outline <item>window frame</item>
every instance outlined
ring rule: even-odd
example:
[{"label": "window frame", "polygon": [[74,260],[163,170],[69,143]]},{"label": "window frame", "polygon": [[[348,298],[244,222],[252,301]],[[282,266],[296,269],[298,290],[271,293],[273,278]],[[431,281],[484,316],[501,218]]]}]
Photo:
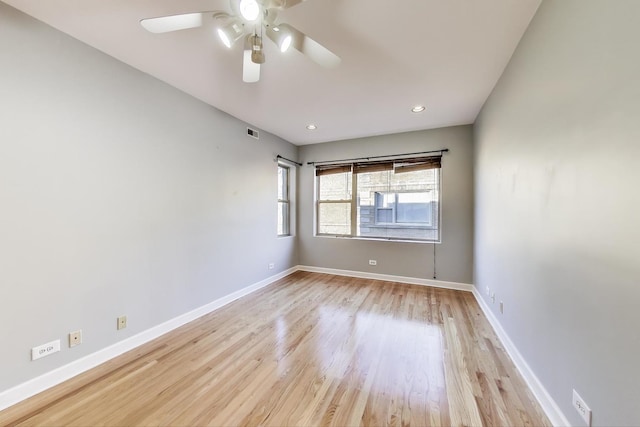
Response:
[{"label": "window frame", "polygon": [[[353,230],[353,224],[356,219],[357,221],[357,208],[354,193],[355,189],[354,178],[355,174],[352,173],[350,187],[351,185],[351,197],[348,199],[332,199],[320,200],[320,185],[316,175],[315,178],[315,185],[316,189],[315,196],[316,205],[315,216],[315,222],[316,226],[315,229],[316,235],[322,236],[339,237],[350,237]],[[321,206],[323,204],[348,204],[350,207],[350,234],[320,233],[319,229],[320,225],[319,221]]]},{"label": "window frame", "polygon": [[[278,209],[277,228],[276,233],[278,237],[286,237],[291,236],[291,197],[290,193],[291,187],[291,167],[282,163],[278,163],[277,176],[278,176],[277,195],[277,205],[280,209],[281,203],[283,207],[282,211],[284,218],[280,218],[280,210]],[[286,171],[286,178],[281,193],[280,188],[282,184],[280,177],[280,169]],[[279,227],[281,219],[283,227],[282,233],[280,233]],[[279,198],[282,193],[283,198]]]},{"label": "window frame", "polygon": [[[435,169],[437,175],[435,179],[437,197],[431,199],[431,222],[427,223],[404,223],[400,222],[388,223],[377,223],[377,208],[375,203],[371,206],[374,210],[374,222],[372,226],[376,228],[383,227],[402,229],[419,228],[436,231],[436,237],[432,239],[390,237],[380,236],[366,236],[358,235],[358,222],[358,175],[365,172],[355,172],[355,168],[362,165],[351,164],[351,197],[347,199],[325,200],[320,199],[321,185],[320,175],[317,171],[314,175],[314,183],[315,189],[314,193],[315,203],[314,236],[323,237],[389,241],[433,244],[442,242],[442,169],[440,163],[441,156],[437,156],[437,167],[428,167],[424,169]],[[350,221],[348,234],[326,233],[320,232],[320,210],[322,204],[350,204]],[[425,193],[434,190],[406,191],[394,191],[390,189],[386,191],[380,191],[376,193],[395,194],[397,204],[397,194],[402,192],[419,193]],[[405,167],[413,168],[411,162],[419,159],[404,159],[395,160],[391,162],[410,162]],[[391,214],[396,215],[394,207]],[[342,171],[337,173],[346,173]]]}]

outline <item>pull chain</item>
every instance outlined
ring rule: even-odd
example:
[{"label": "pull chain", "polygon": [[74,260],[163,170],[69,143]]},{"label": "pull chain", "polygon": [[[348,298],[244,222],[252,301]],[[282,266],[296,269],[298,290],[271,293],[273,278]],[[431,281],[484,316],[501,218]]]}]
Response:
[{"label": "pull chain", "polygon": [[437,278],[436,271],[436,245],[434,242],[433,247],[433,279],[435,279]]}]

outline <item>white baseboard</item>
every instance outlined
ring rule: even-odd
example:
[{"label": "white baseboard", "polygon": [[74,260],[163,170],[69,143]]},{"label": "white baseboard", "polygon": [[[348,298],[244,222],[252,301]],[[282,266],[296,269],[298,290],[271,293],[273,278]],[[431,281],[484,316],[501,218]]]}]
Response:
[{"label": "white baseboard", "polygon": [[538,401],[544,411],[553,425],[557,427],[571,426],[571,425],[557,404],[537,377],[503,328],[499,321],[481,296],[476,287],[473,287],[473,293],[480,307],[520,373]]},{"label": "white baseboard", "polygon": [[91,354],[0,393],[0,411],[48,389],[120,355],[152,340],[166,333],[215,310],[229,303],[264,287],[296,271],[296,266],[275,275],[225,296],[193,310],[137,334]]},{"label": "white baseboard", "polygon": [[472,292],[474,288],[474,286],[470,284],[443,281],[408,277],[373,273],[317,267],[298,265],[295,269],[302,271],[314,272],[344,276],[371,279],[388,281],[427,286]]}]

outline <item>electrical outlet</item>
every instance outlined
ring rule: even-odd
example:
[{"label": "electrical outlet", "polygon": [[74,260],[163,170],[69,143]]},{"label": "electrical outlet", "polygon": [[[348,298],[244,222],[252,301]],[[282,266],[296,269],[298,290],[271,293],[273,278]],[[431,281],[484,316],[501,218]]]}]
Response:
[{"label": "electrical outlet", "polygon": [[491,295],[492,303],[495,303],[496,295],[495,297],[495,293],[494,291]]},{"label": "electrical outlet", "polygon": [[486,295],[489,296],[490,294],[490,289],[487,285],[486,290]]},{"label": "electrical outlet", "polygon": [[500,301],[500,306],[499,304],[500,312],[502,315],[504,312],[504,305],[503,301]]},{"label": "electrical outlet", "polygon": [[273,263],[269,263],[268,265],[268,269],[271,270],[273,270],[275,268],[275,264]]},{"label": "electrical outlet", "polygon": [[32,348],[31,355],[32,361],[48,356],[56,352],[60,352],[60,340],[57,340]]},{"label": "electrical outlet", "polygon": [[374,266],[378,265],[377,264],[377,260],[369,260],[369,265]]},{"label": "electrical outlet", "polygon": [[591,426],[591,410],[584,401],[574,389],[573,392],[573,397],[572,401],[573,405],[576,410],[587,424],[587,426]]},{"label": "electrical outlet", "polygon": [[123,329],[127,327],[127,317],[125,316],[121,316],[117,318],[117,329],[119,330]]},{"label": "electrical outlet", "polygon": [[82,330],[77,330],[79,331],[70,332],[69,335],[69,347],[73,347],[78,345],[82,343]]}]

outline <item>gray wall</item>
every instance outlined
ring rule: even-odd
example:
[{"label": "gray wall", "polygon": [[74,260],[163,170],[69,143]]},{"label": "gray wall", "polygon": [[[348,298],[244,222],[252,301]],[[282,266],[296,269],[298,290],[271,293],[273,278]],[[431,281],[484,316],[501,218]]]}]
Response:
[{"label": "gray wall", "polygon": [[638,366],[640,351],[640,254],[639,250],[640,176],[640,48],[640,1],[547,0],[543,2],[495,90],[483,109],[474,129],[476,142],[475,283],[482,295],[488,285],[505,304],[505,315],[496,314],[508,334],[573,425],[583,424],[571,404],[572,388],[577,390],[593,411],[593,425],[609,426],[640,425],[640,370]]},{"label": "gray wall", "polygon": [[[276,154],[296,159],[298,148],[263,131],[259,142],[245,136],[247,125],[0,3],[0,320],[0,387],[1,391],[298,264],[294,237],[276,239]],[[31,363],[30,348],[57,338],[62,339],[62,352]],[[84,344],[69,350],[66,345],[66,333],[78,329],[84,331]],[[115,317],[126,313],[129,327],[117,333]],[[273,261],[276,270],[266,268]]]},{"label": "gray wall", "polygon": [[[447,148],[451,150],[443,156],[442,183],[442,243],[436,245],[437,257],[437,280],[472,283],[473,195],[473,154],[471,125],[432,130],[389,135],[303,146],[299,148],[300,159],[306,164],[299,171],[299,213],[298,234],[300,263],[304,265],[428,279],[433,279],[433,244],[408,243],[320,237],[314,237],[314,170],[312,166],[307,166],[306,162],[380,155],[398,154]],[[369,266],[368,259],[377,259],[377,266]]]}]

